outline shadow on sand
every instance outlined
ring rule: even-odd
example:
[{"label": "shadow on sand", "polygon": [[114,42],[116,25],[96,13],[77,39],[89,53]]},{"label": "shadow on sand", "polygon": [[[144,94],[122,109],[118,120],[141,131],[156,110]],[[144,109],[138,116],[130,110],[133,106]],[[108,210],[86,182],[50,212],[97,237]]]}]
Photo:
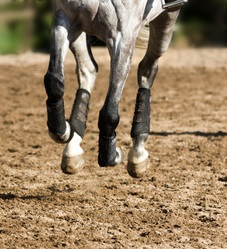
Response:
[{"label": "shadow on sand", "polygon": [[223,137],[227,136],[227,132],[220,131],[216,132],[205,132],[197,131],[187,132],[189,131],[183,132],[158,132],[152,131],[154,132],[150,132],[149,135],[154,136],[168,136],[175,135],[179,136],[190,135],[204,137]]}]

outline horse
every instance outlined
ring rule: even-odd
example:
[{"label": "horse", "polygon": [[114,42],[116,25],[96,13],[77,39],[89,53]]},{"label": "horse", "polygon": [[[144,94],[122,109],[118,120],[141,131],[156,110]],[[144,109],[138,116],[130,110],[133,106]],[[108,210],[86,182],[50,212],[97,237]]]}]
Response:
[{"label": "horse", "polygon": [[[132,145],[128,153],[127,171],[130,176],[137,178],[144,176],[149,164],[149,154],[145,147],[150,130],[150,109],[151,89],[158,70],[158,60],[168,48],[173,34],[174,26],[181,8],[186,0],[88,0],[53,0],[53,21],[51,30],[50,57],[48,69],[44,77],[44,84],[47,96],[46,102],[48,131],[50,136],[55,142],[66,144],[62,154],[61,169],[65,174],[76,174],[84,168],[84,152],[80,145],[85,133],[89,107],[90,96],[95,84],[96,76],[98,72],[98,66],[92,54],[89,36],[93,35],[105,43],[110,55],[110,71],[108,91],[98,117],[99,141],[98,164],[102,167],[111,167],[122,163],[127,156],[122,148],[116,146],[116,129],[120,120],[120,116],[118,108],[121,96],[128,74],[137,38],[141,30],[146,26],[149,31],[146,54],[138,66],[138,90],[131,130]],[[64,101],[64,61],[69,48],[73,54],[76,62],[76,73],[78,81],[78,87],[69,120],[65,118]]]}]

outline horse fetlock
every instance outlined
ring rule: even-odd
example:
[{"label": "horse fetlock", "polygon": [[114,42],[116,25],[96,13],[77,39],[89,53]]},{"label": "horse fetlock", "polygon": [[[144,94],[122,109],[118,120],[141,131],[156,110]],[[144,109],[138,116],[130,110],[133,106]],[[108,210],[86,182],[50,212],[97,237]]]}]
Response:
[{"label": "horse fetlock", "polygon": [[99,149],[98,162],[101,167],[114,166],[119,162],[116,162],[116,158],[121,157],[121,151],[119,155],[119,150],[117,153],[116,146],[116,133],[114,133],[114,135],[110,137],[99,136]]},{"label": "horse fetlock", "polygon": [[135,150],[136,149],[132,147],[129,152],[128,155],[128,160],[135,164],[139,164],[146,160],[147,159],[149,155],[147,150],[144,148],[142,148],[138,150],[138,148]]},{"label": "horse fetlock", "polygon": [[117,156],[116,154],[115,163],[113,166],[117,165],[124,161],[126,157],[126,153],[125,152],[121,147],[117,147],[116,150]]},{"label": "horse fetlock", "polygon": [[111,166],[115,165],[115,159],[117,154],[116,151],[116,134],[112,135],[114,136],[109,137],[99,136],[99,149],[98,162],[101,167]]},{"label": "horse fetlock", "polygon": [[70,125],[66,120],[65,123],[65,127],[66,125],[65,131],[64,133],[60,133],[52,132],[50,128],[48,130],[49,135],[51,139],[58,143],[67,143],[72,139],[73,133],[72,129],[71,129]]}]

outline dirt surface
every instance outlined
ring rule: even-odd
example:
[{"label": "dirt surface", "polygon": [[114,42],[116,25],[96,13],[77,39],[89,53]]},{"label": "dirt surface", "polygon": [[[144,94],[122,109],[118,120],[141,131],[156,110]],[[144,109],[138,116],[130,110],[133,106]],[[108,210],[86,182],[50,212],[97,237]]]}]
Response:
[{"label": "dirt surface", "polygon": [[[2,249],[25,248],[151,248],[159,249],[180,248],[212,249],[227,248],[227,88],[227,49],[200,49],[169,50],[160,61],[160,70],[152,90],[153,98],[151,108],[151,130],[147,147],[150,154],[150,167],[143,179],[133,179],[126,172],[126,162],[114,168],[100,169],[97,163],[97,152],[98,130],[97,125],[98,113],[103,103],[107,87],[109,67],[109,58],[106,49],[95,49],[94,53],[100,68],[96,86],[92,96],[87,131],[82,145],[85,151],[86,165],[82,172],[75,176],[64,175],[59,168],[63,146],[51,141],[47,134],[45,101],[46,97],[42,79],[48,65],[48,55],[30,53],[17,56],[0,56],[0,203],[0,244]],[[117,130],[118,144],[128,151],[131,144],[130,131],[137,89],[136,78],[136,66],[144,51],[137,51],[120,104],[121,121]],[[69,115],[77,86],[73,58],[69,54],[65,67],[66,75],[65,104],[67,117]]]}]

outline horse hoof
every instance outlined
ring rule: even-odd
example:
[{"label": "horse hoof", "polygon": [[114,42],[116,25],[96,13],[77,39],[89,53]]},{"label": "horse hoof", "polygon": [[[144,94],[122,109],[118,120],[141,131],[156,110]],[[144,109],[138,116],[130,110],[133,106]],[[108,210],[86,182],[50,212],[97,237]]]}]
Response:
[{"label": "horse hoof", "polygon": [[85,161],[84,160],[83,153],[72,157],[69,157],[65,155],[63,155],[61,164],[61,168],[63,172],[63,173],[68,174],[76,174],[80,172],[83,169]]},{"label": "horse hoof", "polygon": [[130,161],[128,161],[127,168],[128,173],[131,177],[135,178],[139,178],[143,177],[145,173],[149,166],[149,159],[147,158],[146,160],[141,163],[136,164]]},{"label": "horse hoof", "polygon": [[117,147],[116,150],[117,156],[116,154],[115,162],[113,166],[115,166],[121,163],[125,160],[126,156],[126,154],[124,150],[120,147]]}]

